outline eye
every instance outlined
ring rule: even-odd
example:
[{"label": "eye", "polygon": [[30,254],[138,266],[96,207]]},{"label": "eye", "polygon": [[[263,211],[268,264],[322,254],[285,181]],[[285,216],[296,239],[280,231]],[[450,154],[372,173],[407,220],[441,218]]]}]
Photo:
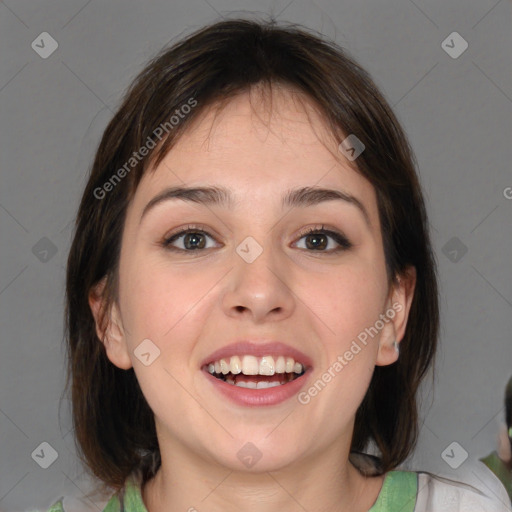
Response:
[{"label": "eye", "polygon": [[[316,252],[335,253],[349,249],[353,246],[348,239],[338,231],[327,229],[323,226],[310,228],[300,234],[300,240],[305,239],[306,245],[304,249]],[[182,229],[166,237],[161,243],[163,247],[169,250],[179,252],[185,252],[200,251],[206,249],[212,248],[212,246],[207,247],[207,238],[214,240],[213,236],[201,227],[195,226],[189,226],[185,229]],[[325,250],[329,245],[329,239],[333,240],[338,246],[329,250]],[[177,241],[181,241],[182,247],[177,247],[174,245]]]},{"label": "eye", "polygon": [[[211,248],[206,246],[206,238],[213,239],[212,235],[199,227],[189,226],[187,228],[171,234],[162,241],[161,245],[168,250],[174,251],[189,252]],[[176,247],[172,245],[182,238],[182,247]]]},{"label": "eye", "polygon": [[[311,228],[300,234],[300,239],[305,238],[306,245],[305,249],[309,249],[318,252],[335,253],[349,249],[353,246],[348,239],[342,234],[336,231],[327,229],[326,230],[323,225],[319,228],[315,227]],[[338,246],[330,250],[324,250],[329,244],[329,238],[333,239]]]}]

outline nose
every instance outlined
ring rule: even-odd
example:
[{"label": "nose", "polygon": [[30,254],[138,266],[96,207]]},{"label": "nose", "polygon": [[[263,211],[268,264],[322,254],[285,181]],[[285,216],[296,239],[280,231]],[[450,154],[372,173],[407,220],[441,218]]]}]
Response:
[{"label": "nose", "polygon": [[267,247],[263,247],[263,251],[254,261],[250,262],[235,252],[233,258],[234,267],[227,277],[227,287],[222,299],[223,308],[227,316],[235,318],[248,318],[255,324],[284,320],[292,315],[296,304],[296,297],[292,290],[290,266],[285,255],[278,257],[277,252]]}]

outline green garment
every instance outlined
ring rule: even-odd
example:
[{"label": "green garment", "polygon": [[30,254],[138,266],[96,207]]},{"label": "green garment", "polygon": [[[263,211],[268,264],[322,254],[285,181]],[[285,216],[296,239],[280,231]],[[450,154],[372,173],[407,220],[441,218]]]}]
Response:
[{"label": "green garment", "polygon": [[[388,472],[385,477],[382,488],[375,503],[368,512],[414,512],[418,487],[417,480],[417,473],[413,472],[396,470]],[[117,495],[113,495],[102,512],[122,512],[147,512],[141,496],[140,486],[130,479],[126,482],[124,497],[124,507],[121,509],[120,499]],[[63,507],[61,499],[50,508],[47,512],[66,512]]]},{"label": "green garment", "polygon": [[376,501],[369,512],[414,512],[418,489],[418,476],[416,472],[396,470],[386,473],[383,485]]},{"label": "green garment", "polygon": [[508,494],[512,503],[512,472],[507,468],[505,464],[498,456],[497,452],[495,451],[484,458],[480,459],[500,480],[504,486]]}]

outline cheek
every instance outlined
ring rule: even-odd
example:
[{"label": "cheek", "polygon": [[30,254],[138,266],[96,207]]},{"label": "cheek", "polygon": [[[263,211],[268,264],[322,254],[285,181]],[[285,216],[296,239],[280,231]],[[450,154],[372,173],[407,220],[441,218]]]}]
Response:
[{"label": "cheek", "polygon": [[184,265],[180,268],[167,264],[160,259],[147,257],[138,260],[134,258],[126,264],[121,279],[125,287],[120,290],[123,314],[126,319],[131,345],[135,345],[145,338],[149,338],[163,351],[171,349],[172,354],[185,354],[192,350],[193,341],[197,339],[199,331],[204,322],[208,307],[212,308],[213,293],[209,293],[219,280],[219,272],[198,272],[197,267]]},{"label": "cheek", "polygon": [[318,289],[319,282],[310,281],[309,303],[314,305],[313,309],[324,322],[341,346],[353,339],[361,332],[375,323],[382,311],[387,293],[387,283],[385,275],[377,268],[367,265],[360,264],[345,268],[332,274],[327,278],[323,278],[323,291]]},{"label": "cheek", "polygon": [[349,412],[354,413],[365,395],[374,371],[380,333],[375,327],[383,310],[387,293],[387,278],[384,265],[376,265],[372,260],[375,256],[370,255],[367,260],[361,259],[344,272],[340,272],[333,277],[324,304],[326,318],[335,334],[328,338],[332,341],[325,347],[328,354],[326,367],[321,372],[325,381],[330,379],[329,389],[330,401],[343,403]]},{"label": "cheek", "polygon": [[[212,296],[207,293],[218,280],[218,276],[197,275],[199,273],[182,272],[146,257],[143,264],[134,259],[130,265],[125,265],[123,279],[124,287],[120,292],[122,301],[123,321],[126,325],[127,342],[139,384],[152,410],[164,416],[169,409],[177,410],[189,401],[189,396],[183,390],[182,385],[188,388],[191,377],[198,369],[192,366],[192,354],[197,340],[201,337],[201,331],[208,309],[212,307]],[[159,354],[149,366],[142,364],[135,355],[138,346],[144,339],[149,339],[159,349]]]}]

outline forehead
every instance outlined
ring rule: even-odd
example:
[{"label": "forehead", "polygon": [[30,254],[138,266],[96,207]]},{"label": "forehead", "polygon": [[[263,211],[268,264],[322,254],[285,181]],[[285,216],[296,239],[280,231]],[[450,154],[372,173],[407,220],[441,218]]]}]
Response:
[{"label": "forehead", "polygon": [[157,167],[146,172],[138,186],[131,208],[141,211],[151,198],[163,189],[170,186],[185,186],[218,185],[231,190],[236,205],[240,207],[247,203],[254,207],[256,201],[278,203],[281,199],[283,191],[302,186],[336,188],[347,192],[361,199],[366,205],[371,217],[376,215],[375,193],[373,187],[338,150],[338,143],[327,127],[325,121],[312,103],[304,95],[283,87],[275,87],[270,93],[254,90],[237,95],[221,105],[217,104],[207,108],[191,124]]}]

